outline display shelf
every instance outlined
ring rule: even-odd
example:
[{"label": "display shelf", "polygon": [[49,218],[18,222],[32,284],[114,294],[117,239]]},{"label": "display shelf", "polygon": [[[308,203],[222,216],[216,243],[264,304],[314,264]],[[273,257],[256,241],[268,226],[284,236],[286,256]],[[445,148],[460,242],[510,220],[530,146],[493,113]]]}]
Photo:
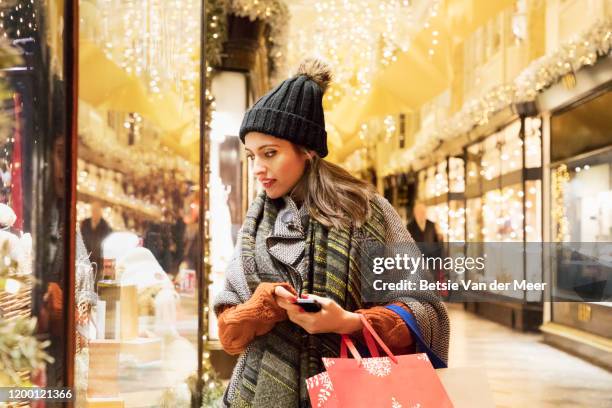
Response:
[{"label": "display shelf", "polygon": [[80,186],[77,186],[77,200],[86,202],[99,201],[106,205],[116,206],[140,218],[148,220],[159,221],[162,219],[162,215],[161,210],[157,208],[155,209],[147,208],[137,203],[132,203],[116,198],[112,198],[87,190]]},{"label": "display shelf", "polygon": [[108,156],[102,151],[95,151],[88,146],[80,142],[78,147],[79,155],[79,159],[80,159],[89,164],[95,165],[99,167],[115,171],[125,174],[131,174],[134,172],[129,165],[120,159],[113,158]]}]

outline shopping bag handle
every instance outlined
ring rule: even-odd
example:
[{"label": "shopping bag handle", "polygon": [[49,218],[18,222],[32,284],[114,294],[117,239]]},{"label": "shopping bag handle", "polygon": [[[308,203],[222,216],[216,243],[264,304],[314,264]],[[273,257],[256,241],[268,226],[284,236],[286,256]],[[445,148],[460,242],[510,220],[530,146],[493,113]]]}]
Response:
[{"label": "shopping bag handle", "polygon": [[[378,335],[366,319],[364,315],[360,314],[360,318],[363,325],[363,335],[370,354],[373,357],[379,357],[379,353],[376,344],[376,342],[392,361],[397,364],[398,362],[397,358],[391,351]],[[355,359],[361,361],[361,357],[358,352],[349,336],[345,334],[342,334],[340,353],[340,358],[347,358],[347,347]]]},{"label": "shopping bag handle", "polygon": [[413,339],[416,341],[418,348],[426,353],[434,368],[447,368],[447,364],[439,357],[435,354],[423,339],[417,322],[414,316],[400,306],[391,304],[384,307],[396,313],[404,322],[411,332]]},{"label": "shopping bag handle", "polygon": [[347,347],[350,351],[352,356],[356,360],[361,364],[362,359],[351,338],[346,334],[341,334],[341,338],[340,357],[343,358],[347,358]]}]

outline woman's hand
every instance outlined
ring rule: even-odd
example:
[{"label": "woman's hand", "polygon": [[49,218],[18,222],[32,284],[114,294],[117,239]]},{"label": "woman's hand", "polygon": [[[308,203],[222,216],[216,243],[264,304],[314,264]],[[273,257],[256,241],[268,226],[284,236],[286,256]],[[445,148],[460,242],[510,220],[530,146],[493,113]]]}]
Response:
[{"label": "woman's hand", "polygon": [[359,314],[347,311],[340,306],[333,300],[314,295],[304,295],[305,298],[315,299],[321,306],[321,311],[315,313],[305,312],[299,305],[295,304],[297,298],[283,287],[275,287],[275,297],[278,305],[287,311],[288,318],[293,322],[300,326],[310,334],[325,333],[349,334],[361,330],[363,326]]}]

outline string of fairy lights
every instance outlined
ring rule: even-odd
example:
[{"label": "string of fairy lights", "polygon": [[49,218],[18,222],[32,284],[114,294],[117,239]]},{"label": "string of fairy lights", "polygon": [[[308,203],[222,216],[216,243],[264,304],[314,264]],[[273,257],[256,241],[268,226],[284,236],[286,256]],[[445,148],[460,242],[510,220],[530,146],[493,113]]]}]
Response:
[{"label": "string of fairy lights", "polygon": [[292,8],[295,18],[309,14],[314,16],[312,24],[291,24],[288,45],[288,66],[296,66],[304,55],[316,55],[325,59],[333,69],[335,80],[326,94],[326,106],[330,108],[343,97],[347,95],[357,98],[370,92],[374,75],[379,69],[389,65],[396,61],[400,52],[408,52],[413,35],[424,27],[429,27],[429,20],[439,14],[440,1],[376,0],[325,0],[314,2],[300,2]]},{"label": "string of fairy lights", "polygon": [[37,33],[38,27],[35,4],[35,0],[15,2],[0,2],[0,30],[2,37],[9,38],[13,40],[31,37]]}]

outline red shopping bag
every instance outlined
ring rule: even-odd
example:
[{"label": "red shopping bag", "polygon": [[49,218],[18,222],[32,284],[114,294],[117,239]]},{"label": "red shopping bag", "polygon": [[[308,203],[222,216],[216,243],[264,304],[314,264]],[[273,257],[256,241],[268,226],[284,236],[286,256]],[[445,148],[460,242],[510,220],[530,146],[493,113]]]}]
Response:
[{"label": "red shopping bag", "polygon": [[[356,408],[362,407],[417,408],[452,408],[453,406],[433,367],[426,354],[417,354],[394,356],[369,324],[362,316],[364,337],[372,358],[361,358],[350,337],[342,335],[340,358],[322,358],[327,371],[307,379],[307,386],[313,407],[322,408],[347,407]],[[375,340],[385,352],[386,356],[380,356],[376,347]],[[355,359],[347,359],[347,348],[348,348]]]},{"label": "red shopping bag", "polygon": [[325,371],[305,380],[310,399],[312,408],[341,408],[333,391],[333,387],[328,373]]}]

